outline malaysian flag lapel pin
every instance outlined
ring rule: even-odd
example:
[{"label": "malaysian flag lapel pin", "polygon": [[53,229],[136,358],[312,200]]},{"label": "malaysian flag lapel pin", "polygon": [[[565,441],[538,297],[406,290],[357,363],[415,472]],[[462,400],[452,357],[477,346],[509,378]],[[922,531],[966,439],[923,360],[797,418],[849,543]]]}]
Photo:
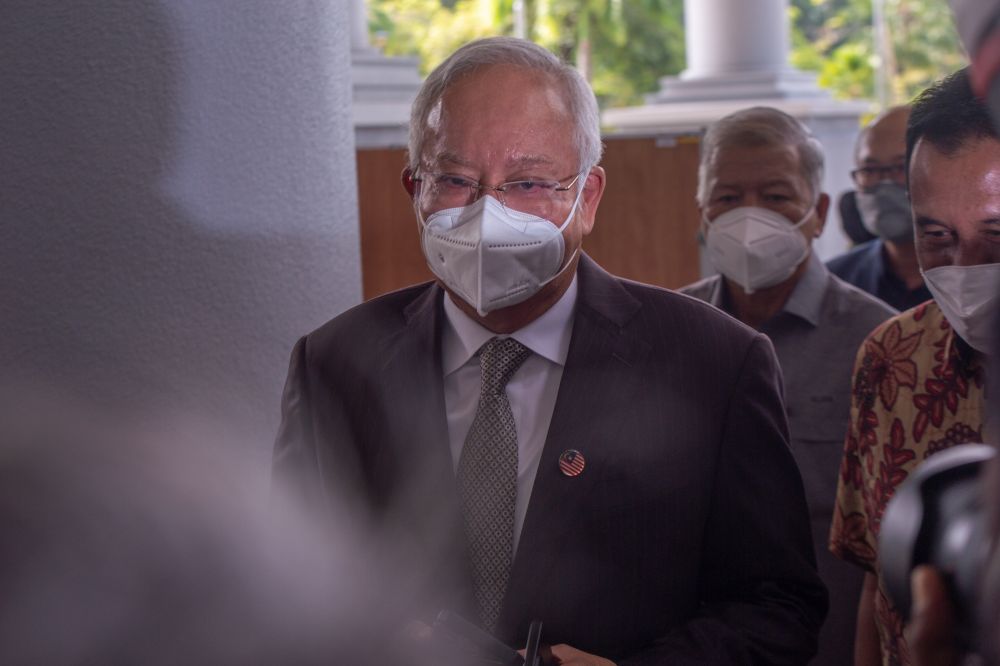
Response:
[{"label": "malaysian flag lapel pin", "polygon": [[558,461],[559,467],[562,473],[568,477],[574,477],[579,475],[583,472],[585,465],[585,459],[582,453],[574,449],[568,449],[561,454]]}]

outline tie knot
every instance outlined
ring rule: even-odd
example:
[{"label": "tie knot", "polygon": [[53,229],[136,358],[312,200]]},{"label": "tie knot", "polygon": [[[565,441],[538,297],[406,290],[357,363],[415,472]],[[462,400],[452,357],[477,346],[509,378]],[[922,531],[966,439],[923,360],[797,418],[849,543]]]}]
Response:
[{"label": "tie knot", "polygon": [[507,383],[519,367],[531,353],[529,349],[513,338],[500,338],[494,337],[484,344],[480,351],[480,364],[484,392],[499,393],[503,391]]}]

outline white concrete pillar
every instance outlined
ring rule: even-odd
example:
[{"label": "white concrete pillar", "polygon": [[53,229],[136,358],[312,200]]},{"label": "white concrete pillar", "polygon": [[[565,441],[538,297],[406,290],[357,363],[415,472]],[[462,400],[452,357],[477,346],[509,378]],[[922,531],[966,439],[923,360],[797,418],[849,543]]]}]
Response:
[{"label": "white concrete pillar", "polygon": [[338,2],[243,2],[239,0],[107,0],[77,4],[54,0],[12,0],[3,4],[4,37],[0,42],[0,265],[4,274],[0,284],[0,389],[38,386],[112,405],[128,405],[130,415],[148,410],[214,421],[239,440],[245,456],[260,462],[263,480],[279,416],[279,403],[290,351],[297,338],[361,299],[359,243],[347,4]]},{"label": "white concrete pillar", "polygon": [[365,51],[371,49],[368,32],[367,13],[365,0],[350,0],[351,24],[351,47],[353,51]]},{"label": "white concrete pillar", "polygon": [[685,0],[685,42],[688,67],[680,76],[662,78],[660,91],[650,98],[656,102],[690,102],[750,99],[797,99],[827,96],[816,86],[816,76],[795,69],[788,64],[790,31],[787,0]]},{"label": "white concrete pillar", "polygon": [[682,76],[686,78],[709,77],[734,73],[757,72],[778,72],[788,67],[789,35],[788,0],[685,0],[684,11],[687,68]]}]

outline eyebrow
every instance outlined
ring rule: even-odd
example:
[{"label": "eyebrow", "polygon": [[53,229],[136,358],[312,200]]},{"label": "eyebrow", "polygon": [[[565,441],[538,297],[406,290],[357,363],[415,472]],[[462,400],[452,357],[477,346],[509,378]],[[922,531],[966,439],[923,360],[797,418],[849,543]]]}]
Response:
[{"label": "eyebrow", "polygon": [[509,166],[519,168],[523,168],[544,165],[546,166],[554,164],[555,161],[550,157],[543,155],[524,155],[516,158],[509,162]]},{"label": "eyebrow", "polygon": [[765,189],[775,187],[785,187],[795,190],[795,185],[793,181],[784,179],[774,179],[766,182],[749,184],[743,183],[717,181],[713,184],[711,190],[724,189],[742,189],[746,187],[761,188]]},{"label": "eyebrow", "polygon": [[463,166],[470,167],[473,165],[469,161],[464,159],[455,153],[445,152],[439,156],[437,161],[440,163],[446,162]]},{"label": "eyebrow", "polygon": [[[943,222],[932,217],[924,215],[917,215],[914,220],[915,225],[922,227],[932,225],[950,226]],[[1000,226],[1000,217],[990,217],[979,220],[976,224],[985,225],[996,225]]]}]

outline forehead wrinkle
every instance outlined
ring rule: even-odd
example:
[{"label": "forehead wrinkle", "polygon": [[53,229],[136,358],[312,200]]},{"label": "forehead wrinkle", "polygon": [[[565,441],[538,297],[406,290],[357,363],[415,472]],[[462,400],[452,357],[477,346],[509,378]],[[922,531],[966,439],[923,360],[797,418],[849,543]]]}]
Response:
[{"label": "forehead wrinkle", "polygon": [[516,155],[508,159],[506,165],[509,170],[522,170],[540,167],[554,167],[558,161],[551,157],[544,155]]},{"label": "forehead wrinkle", "polygon": [[448,162],[446,163],[456,164],[460,166],[471,167],[472,163],[456,153],[448,151],[443,151],[438,157],[436,161],[440,163]]},{"label": "forehead wrinkle", "polygon": [[[511,155],[505,162],[505,167],[512,169],[521,169],[539,166],[550,166],[555,164],[556,160],[546,155],[535,155],[528,154],[524,155]],[[446,150],[439,154],[436,161],[439,164],[447,163],[470,168],[477,166],[472,161],[455,152]]]},{"label": "forehead wrinkle", "polygon": [[727,180],[717,177],[712,179],[713,185],[713,189],[720,188],[765,188],[781,186],[796,189],[796,184],[795,180],[787,178],[776,178],[764,181],[733,179]]},{"label": "forehead wrinkle", "polygon": [[[893,163],[905,161],[905,152],[899,152],[898,154],[894,154],[889,157],[888,161]],[[862,163],[866,165],[873,164],[877,165],[882,161],[871,156],[867,156]]]},{"label": "forehead wrinkle", "polygon": [[766,188],[768,187],[783,186],[795,188],[797,184],[796,180],[788,178],[778,178],[762,182],[761,186]]}]

